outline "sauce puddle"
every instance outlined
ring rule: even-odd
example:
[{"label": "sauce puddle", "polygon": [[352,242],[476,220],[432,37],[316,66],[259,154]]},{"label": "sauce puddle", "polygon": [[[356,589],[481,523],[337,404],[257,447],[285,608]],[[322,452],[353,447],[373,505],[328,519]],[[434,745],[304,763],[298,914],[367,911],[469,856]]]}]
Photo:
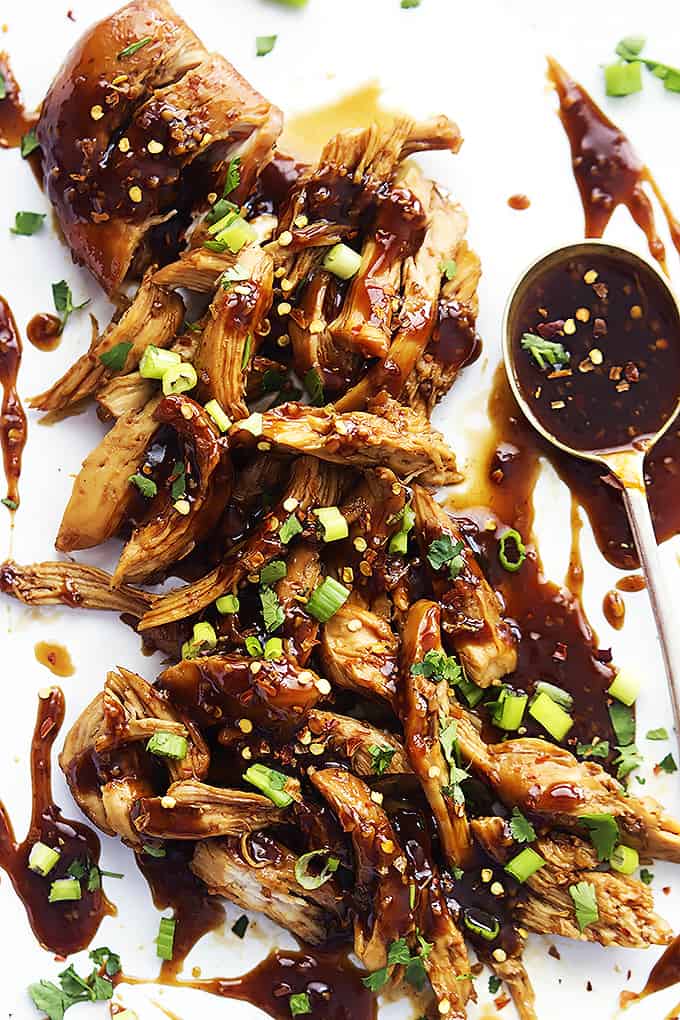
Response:
[{"label": "sauce puddle", "polygon": [[518,193],[510,196],[507,200],[507,205],[512,209],[516,211],[523,211],[529,208],[531,204],[531,202],[528,196],[522,193]]},{"label": "sauce puddle", "polygon": [[[100,888],[89,890],[88,869],[97,868],[100,855],[100,843],[96,834],[85,824],[64,818],[59,807],[53,801],[51,782],[51,751],[64,719],[64,698],[60,689],[52,688],[46,696],[40,698],[30,754],[32,791],[32,814],[27,835],[21,844],[16,841],[11,822],[4,807],[0,803],[0,868],[6,871],[18,896],[25,908],[31,928],[41,946],[56,955],[65,957],[88,946],[97,931],[104,916],[114,914],[115,910]],[[77,862],[85,868],[80,900],[49,903],[48,897],[52,881],[70,877],[69,868]],[[28,869],[30,849],[38,841],[60,851],[60,858],[45,878]]]},{"label": "sauce puddle", "polygon": [[356,128],[364,128],[372,122],[384,123],[393,119],[395,114],[381,105],[382,88],[377,81],[370,81],[337,99],[316,108],[286,118],[283,132],[278,144],[281,151],[292,151],[298,156],[314,163],[318,159],[322,149],[331,137],[341,131]]},{"label": "sauce puddle", "polygon": [[6,504],[11,509],[15,509],[19,504],[18,482],[20,477],[22,456],[27,436],[27,420],[16,388],[17,378],[22,356],[22,343],[10,307],[4,298],[0,297],[0,382],[3,392],[2,404],[0,410],[0,438],[6,482]]},{"label": "sauce puddle", "polygon": [[55,675],[61,677],[67,677],[73,675],[75,671],[69,652],[65,647],[59,644],[42,641],[35,644],[34,651],[37,661],[47,668]]},{"label": "sauce puddle", "polygon": [[40,312],[34,315],[30,320],[26,329],[26,335],[32,345],[43,351],[54,351],[59,345],[62,338],[62,327],[61,320],[53,314]]},{"label": "sauce puddle", "polygon": [[12,72],[7,53],[0,53],[0,74],[4,78],[6,93],[5,97],[0,103],[0,148],[14,148],[20,146],[22,138],[37,122],[38,114],[27,114],[24,107],[19,86]]}]

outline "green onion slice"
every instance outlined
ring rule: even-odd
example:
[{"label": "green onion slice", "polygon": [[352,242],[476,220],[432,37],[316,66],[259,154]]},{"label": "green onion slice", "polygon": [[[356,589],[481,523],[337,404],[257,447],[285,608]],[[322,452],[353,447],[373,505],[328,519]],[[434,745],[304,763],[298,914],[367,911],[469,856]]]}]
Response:
[{"label": "green onion slice", "polygon": [[146,750],[152,754],[177,760],[181,760],[185,758],[188,752],[188,742],[186,737],[164,731],[160,731],[152,735],[146,745]]},{"label": "green onion slice", "polygon": [[173,960],[174,942],[176,923],[175,919],[162,917],[160,920],[158,934],[156,938],[157,956],[162,959],[168,961]]},{"label": "green onion slice", "polygon": [[278,807],[288,807],[293,801],[293,797],[284,789],[290,778],[286,775],[259,763],[250,766],[243,775],[243,779],[258,789]]},{"label": "green onion slice", "polygon": [[327,270],[342,280],[347,280],[353,277],[358,271],[361,265],[362,258],[360,253],[355,251],[344,243],[337,243],[329,250],[323,260],[323,268]]},{"label": "green onion slice", "polygon": [[167,369],[181,364],[181,358],[179,354],[150,344],[146,348],[139,363],[139,371],[142,378],[161,380]]},{"label": "green onion slice", "polygon": [[500,932],[500,922],[496,917],[483,910],[476,908],[467,908],[463,914],[463,919],[465,927],[470,931],[487,941],[492,941],[496,939]]},{"label": "green onion slice", "polygon": [[162,377],[162,389],[165,396],[176,395],[189,391],[197,385],[198,379],[195,368],[189,363],[182,363],[167,368]]},{"label": "green onion slice", "polygon": [[306,604],[307,612],[322,623],[326,623],[339,610],[349,597],[351,591],[332,577],[327,577],[315,589]]},{"label": "green onion slice", "polygon": [[[333,855],[326,849],[317,849],[304,854],[298,858],[295,864],[295,876],[299,885],[306,890],[313,890],[317,889],[329,881],[337,870],[340,862],[338,857]],[[326,858],[322,870],[317,874],[311,874],[309,868],[310,863],[317,858]]]},{"label": "green onion slice", "polygon": [[349,530],[347,521],[336,505],[332,507],[324,507],[313,510],[313,514],[318,518],[319,524],[322,530],[322,535],[324,543],[328,543],[346,538],[349,534]]},{"label": "green onion slice", "polygon": [[72,901],[80,900],[82,896],[81,886],[79,880],[74,878],[67,879],[58,879],[52,882],[48,899],[49,903]]},{"label": "green onion slice", "polygon": [[44,877],[52,870],[60,858],[61,852],[57,849],[48,846],[39,841],[32,846],[28,860],[28,868],[32,871]]},{"label": "green onion slice", "polygon": [[[526,558],[526,548],[518,531],[514,529],[507,529],[499,539],[499,548],[498,553],[501,564],[508,572],[516,572],[520,569]],[[508,548],[508,543],[512,543],[511,548]]]},{"label": "green onion slice", "polygon": [[523,883],[537,871],[545,865],[546,861],[535,851],[529,847],[526,847],[506,864],[504,870],[517,880],[518,882]]}]

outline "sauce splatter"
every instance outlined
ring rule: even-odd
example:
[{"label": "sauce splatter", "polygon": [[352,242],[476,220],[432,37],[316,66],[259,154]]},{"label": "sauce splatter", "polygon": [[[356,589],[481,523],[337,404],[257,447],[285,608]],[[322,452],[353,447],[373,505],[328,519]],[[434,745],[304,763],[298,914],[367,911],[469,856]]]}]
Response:
[{"label": "sauce splatter", "polygon": [[27,326],[26,334],[31,344],[42,351],[53,351],[59,346],[62,336],[62,327],[61,320],[56,316],[49,313],[37,313],[30,320]]},{"label": "sauce splatter", "polygon": [[75,671],[69,652],[65,647],[59,644],[42,641],[37,643],[34,648],[35,656],[38,662],[45,666],[55,675],[61,677],[67,677],[73,675]]},{"label": "sauce splatter", "polygon": [[621,630],[625,621],[625,603],[618,591],[614,590],[610,590],[605,595],[603,601],[603,613],[605,618],[612,628],[617,630]]},{"label": "sauce splatter", "polygon": [[638,592],[644,590],[646,587],[646,579],[641,575],[633,574],[635,575],[628,575],[618,580],[615,587],[622,592]]},{"label": "sauce splatter", "polygon": [[0,148],[11,148],[18,147],[21,143],[22,136],[35,126],[37,119],[37,114],[27,114],[24,107],[19,86],[12,72],[7,53],[0,53],[0,74],[4,78],[6,94],[4,99],[0,100]]},{"label": "sauce splatter", "polygon": [[0,297],[0,382],[3,392],[2,404],[0,410],[0,440],[7,486],[6,497],[11,509],[19,504],[18,484],[21,470],[22,455],[27,435],[27,420],[16,387],[18,373],[22,355],[22,343],[10,307],[4,298]]},{"label": "sauce splatter", "polygon": [[516,211],[523,211],[529,208],[531,204],[529,197],[525,194],[521,193],[511,195],[507,200],[507,203],[510,208]]},{"label": "sauce splatter", "polygon": [[313,162],[317,160],[323,147],[332,136],[341,131],[356,128],[363,128],[372,122],[384,123],[393,119],[395,115],[384,108],[381,103],[382,89],[378,81],[370,81],[356,89],[324,105],[287,118],[279,144],[282,151],[292,151],[298,156]]},{"label": "sauce splatter", "polygon": [[[12,825],[4,806],[0,803],[0,867],[7,873],[18,896],[24,906],[32,929],[40,945],[57,955],[65,957],[89,945],[105,915],[115,913],[100,887],[90,890],[87,873],[81,884],[82,899],[75,901],[49,903],[48,898],[51,884],[54,880],[69,877],[69,869],[76,861],[88,868],[96,868],[100,857],[100,842],[95,833],[83,823],[64,818],[59,807],[54,803],[51,784],[51,751],[64,719],[64,696],[58,688],[53,688],[39,700],[36,723],[31,746],[32,813],[28,831],[23,842],[16,842]],[[60,851],[59,860],[45,878],[28,869],[28,859],[32,846],[39,841]]]}]

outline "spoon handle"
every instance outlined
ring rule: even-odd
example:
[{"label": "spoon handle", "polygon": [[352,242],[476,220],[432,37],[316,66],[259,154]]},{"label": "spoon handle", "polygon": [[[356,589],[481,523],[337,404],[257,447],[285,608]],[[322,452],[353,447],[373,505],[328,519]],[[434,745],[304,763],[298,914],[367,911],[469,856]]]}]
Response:
[{"label": "spoon handle", "polygon": [[646,582],[653,613],[656,621],[672,704],[676,733],[680,736],[680,645],[678,641],[678,618],[667,589],[649,507],[644,487],[624,486],[625,504]]}]

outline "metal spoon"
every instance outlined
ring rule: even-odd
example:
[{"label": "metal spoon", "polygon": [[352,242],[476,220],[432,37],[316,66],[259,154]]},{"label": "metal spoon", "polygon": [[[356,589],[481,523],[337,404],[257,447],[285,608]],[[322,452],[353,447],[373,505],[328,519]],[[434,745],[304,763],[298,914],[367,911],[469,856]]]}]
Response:
[{"label": "metal spoon", "polygon": [[663,277],[650,262],[626,249],[596,240],[587,240],[553,250],[533,262],[520,278],[511,292],[504,313],[502,340],[504,362],[510,386],[519,405],[528,420],[545,439],[568,454],[598,463],[606,467],[622,486],[625,506],[645,579],[660,640],[677,733],[680,734],[680,629],[678,619],[667,591],[646,493],[643,464],[645,455],[676,420],[680,411],[680,377],[677,381],[678,397],[675,409],[655,434],[625,448],[612,451],[576,449],[566,445],[548,431],[535,415],[520,386],[515,361],[515,333],[518,315],[528,288],[536,282],[538,277],[571,259],[604,256],[619,263],[622,268],[633,268],[637,274],[654,277],[668,297],[678,316],[676,340],[680,344],[680,304]]}]

